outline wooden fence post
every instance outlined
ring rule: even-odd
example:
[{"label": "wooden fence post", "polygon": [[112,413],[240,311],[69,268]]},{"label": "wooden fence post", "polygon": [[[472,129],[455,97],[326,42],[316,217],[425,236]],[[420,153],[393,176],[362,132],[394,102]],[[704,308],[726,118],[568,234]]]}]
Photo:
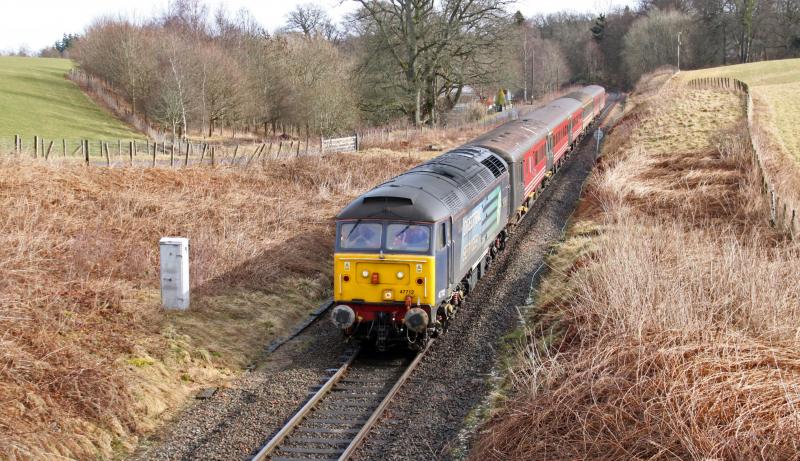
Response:
[{"label": "wooden fence post", "polygon": [[16,134],[14,136],[14,150],[15,154],[18,154],[19,152],[19,136],[20,135]]},{"label": "wooden fence post", "polygon": [[105,157],[107,165],[107,167],[110,167],[110,160],[108,144],[109,143],[105,142],[103,143],[105,150]]},{"label": "wooden fence post", "polygon": [[37,158],[38,154],[39,143],[39,139],[38,135],[35,135],[34,138],[34,150],[33,157],[34,159]]},{"label": "wooden fence post", "polygon": [[787,226],[787,205],[784,201],[782,208],[781,223],[781,227],[786,228]]},{"label": "wooden fence post", "polygon": [[770,220],[773,226],[776,224],[776,196],[774,191],[770,189]]},{"label": "wooden fence post", "polygon": [[320,155],[323,155],[324,153],[324,138],[321,134],[320,136]]},{"label": "wooden fence post", "polygon": [[171,147],[170,156],[170,167],[173,167],[174,165],[174,142]]},{"label": "wooden fence post", "polygon": [[152,167],[155,167],[156,163],[157,144],[157,143],[155,140],[153,144],[152,159]]},{"label": "wooden fence post", "polygon": [[186,146],[186,151],[184,161],[184,167],[188,166],[188,163],[191,146],[190,142],[187,141]]},{"label": "wooden fence post", "polygon": [[235,162],[237,154],[239,148],[239,144],[238,143],[235,147],[233,155],[231,162],[231,164],[235,164]]},{"label": "wooden fence post", "polygon": [[82,153],[84,157],[86,166],[89,166],[90,162],[89,144],[88,140],[83,140],[81,141],[82,147]]},{"label": "wooden fence post", "polygon": [[121,151],[122,147],[121,143],[121,139],[118,139],[118,157],[121,157]]},{"label": "wooden fence post", "polygon": [[213,146],[212,145],[210,155],[211,165],[212,167],[215,166],[215,147]]},{"label": "wooden fence post", "polygon": [[203,144],[203,147],[201,152],[201,156],[199,162],[199,164],[202,164],[205,154],[206,150],[208,146],[207,144]]},{"label": "wooden fence post", "polygon": [[67,153],[66,140],[62,138],[62,145],[63,157],[66,157],[67,155]]},{"label": "wooden fence post", "polygon": [[54,139],[52,142],[51,140],[46,151],[45,156],[45,160],[47,160],[49,159],[49,155],[51,151],[52,147],[54,143]]},{"label": "wooden fence post", "polygon": [[129,141],[129,156],[130,166],[133,166],[133,162],[134,150],[135,141]]}]

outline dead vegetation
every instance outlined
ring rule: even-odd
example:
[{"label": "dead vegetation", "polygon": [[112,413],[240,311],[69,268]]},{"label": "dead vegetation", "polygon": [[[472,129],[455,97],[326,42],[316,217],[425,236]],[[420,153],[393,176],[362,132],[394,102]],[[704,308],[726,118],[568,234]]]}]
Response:
[{"label": "dead vegetation", "polygon": [[[151,429],[198,388],[209,383],[219,383],[260,354],[268,343],[319,303],[329,290],[332,217],[352,197],[386,178],[405,170],[419,161],[395,155],[340,155],[267,162],[263,169],[189,168],[181,170],[92,168],[4,159],[0,163],[0,306],[0,459],[108,458],[133,446],[138,435]],[[159,309],[157,241],[168,234],[190,237],[193,299],[190,312],[165,314]]]},{"label": "dead vegetation", "polygon": [[523,460],[531,459],[797,459],[800,441],[800,290],[795,279],[800,267],[800,248],[767,225],[768,210],[753,171],[743,123],[744,107],[740,97],[730,93],[670,90],[659,95],[651,91],[637,96],[637,107],[612,132],[600,167],[592,177],[571,232],[550,261],[551,272],[538,291],[537,317],[511,373],[512,394],[485,428],[471,459]]}]

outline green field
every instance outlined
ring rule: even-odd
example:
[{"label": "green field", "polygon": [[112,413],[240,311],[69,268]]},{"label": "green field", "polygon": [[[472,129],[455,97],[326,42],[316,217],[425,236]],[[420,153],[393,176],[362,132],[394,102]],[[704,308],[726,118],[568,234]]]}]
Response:
[{"label": "green field", "polygon": [[685,72],[680,73],[679,80],[685,82],[695,78],[708,77],[733,77],[748,83],[754,96],[765,104],[769,110],[770,120],[777,132],[781,142],[788,153],[800,160],[800,130],[796,127],[800,126],[800,63],[800,59],[788,59],[744,64]]},{"label": "green field", "polygon": [[94,103],[73,83],[63,76],[74,65],[67,59],[11,57],[0,57],[0,147],[13,147],[13,135],[18,134],[23,136],[24,145],[31,145],[35,134],[49,140],[59,140],[63,138],[70,140],[82,139],[115,141],[119,139],[144,139],[142,135]]}]

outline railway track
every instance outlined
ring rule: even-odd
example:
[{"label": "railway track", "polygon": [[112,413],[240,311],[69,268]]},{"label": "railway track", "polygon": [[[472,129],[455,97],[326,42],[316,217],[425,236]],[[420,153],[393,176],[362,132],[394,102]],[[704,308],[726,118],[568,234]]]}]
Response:
[{"label": "railway track", "polygon": [[328,374],[317,388],[310,391],[310,397],[300,410],[282,427],[252,459],[256,461],[343,461],[349,458],[379,418],[388,404],[423,357],[433,341],[431,339],[423,351],[412,357],[405,355],[387,358],[385,354],[373,356],[354,348],[344,354],[342,367],[327,370]]},{"label": "railway track", "polygon": [[[326,370],[330,373],[316,391],[311,393],[309,400],[255,456],[252,461],[343,461],[349,458],[379,418],[388,404],[420,361],[433,341],[429,341],[425,349],[412,360],[404,358],[387,359],[383,354],[372,359],[359,357],[359,349],[351,350],[343,360],[341,368]],[[604,108],[599,120],[603,120],[618,102],[615,98]],[[592,130],[586,135],[591,136]]]}]

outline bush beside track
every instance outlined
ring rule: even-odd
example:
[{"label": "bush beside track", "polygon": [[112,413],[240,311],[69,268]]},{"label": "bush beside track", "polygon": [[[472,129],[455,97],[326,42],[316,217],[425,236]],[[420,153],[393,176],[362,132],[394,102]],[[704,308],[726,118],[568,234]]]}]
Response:
[{"label": "bush beside track", "polygon": [[537,312],[510,374],[512,393],[484,429],[471,459],[791,459],[798,454],[800,435],[800,414],[796,408],[800,386],[800,340],[796,334],[800,318],[800,288],[796,285],[800,247],[768,226],[769,209],[760,192],[760,181],[753,172],[741,97],[725,91],[668,89],[636,94],[634,107],[609,136],[599,170],[593,174],[566,240],[549,260],[551,270],[536,294]]}]

